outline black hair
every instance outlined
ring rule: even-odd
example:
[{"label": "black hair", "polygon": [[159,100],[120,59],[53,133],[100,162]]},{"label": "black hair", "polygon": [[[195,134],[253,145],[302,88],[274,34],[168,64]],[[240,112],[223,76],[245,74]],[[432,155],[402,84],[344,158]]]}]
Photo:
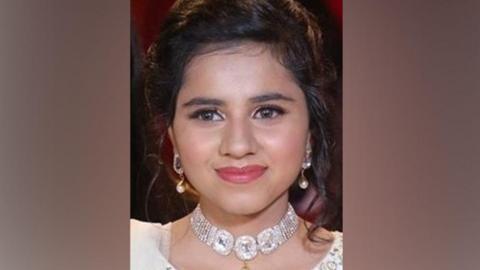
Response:
[{"label": "black hair", "polygon": [[[244,42],[256,42],[267,46],[278,58],[279,62],[287,68],[292,74],[305,96],[309,114],[309,126],[312,142],[312,167],[305,173],[317,192],[316,201],[320,200],[323,206],[321,214],[310,227],[309,238],[316,229],[328,223],[335,214],[335,204],[330,191],[325,185],[331,166],[330,162],[333,145],[331,130],[331,104],[328,92],[335,78],[334,68],[324,55],[322,32],[314,16],[296,1],[290,0],[183,0],[176,2],[165,20],[158,38],[151,46],[147,55],[145,96],[149,114],[155,127],[154,132],[159,148],[163,145],[167,127],[173,122],[177,97],[182,84],[185,68],[191,59],[207,46],[217,45],[221,48],[236,46]],[[290,192],[300,192],[294,188]]]}]

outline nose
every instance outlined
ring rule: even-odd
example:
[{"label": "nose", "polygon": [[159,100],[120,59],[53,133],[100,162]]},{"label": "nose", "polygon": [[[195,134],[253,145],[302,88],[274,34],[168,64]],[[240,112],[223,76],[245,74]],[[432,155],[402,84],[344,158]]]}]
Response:
[{"label": "nose", "polygon": [[247,119],[231,119],[228,124],[224,127],[220,149],[220,154],[226,156],[238,159],[248,155],[254,154],[257,150],[257,143],[255,138],[254,129]]}]

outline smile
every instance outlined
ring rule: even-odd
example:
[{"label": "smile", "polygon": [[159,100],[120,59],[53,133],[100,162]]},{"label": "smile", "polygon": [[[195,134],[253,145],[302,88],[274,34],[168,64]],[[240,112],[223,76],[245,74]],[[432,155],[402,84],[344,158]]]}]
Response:
[{"label": "smile", "polygon": [[251,182],[257,179],[263,175],[266,171],[267,167],[259,165],[249,165],[241,168],[235,167],[224,167],[216,169],[217,175],[222,179],[228,182],[239,184],[243,184]]}]

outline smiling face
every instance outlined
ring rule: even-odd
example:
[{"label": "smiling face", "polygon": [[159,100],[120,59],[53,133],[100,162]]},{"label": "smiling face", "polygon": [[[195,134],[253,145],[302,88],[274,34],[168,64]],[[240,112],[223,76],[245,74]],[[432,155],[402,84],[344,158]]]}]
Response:
[{"label": "smiling face", "polygon": [[306,146],[309,137],[308,124],[308,113],[304,94],[289,71],[279,63],[269,50],[262,46],[250,43],[227,49],[198,55],[193,58],[185,70],[184,81],[178,95],[174,121],[168,132],[175,149],[179,153],[185,176],[200,195],[200,204],[208,204],[231,214],[246,215],[257,213],[275,202],[285,202],[288,198],[288,189],[298,176],[305,156]]}]

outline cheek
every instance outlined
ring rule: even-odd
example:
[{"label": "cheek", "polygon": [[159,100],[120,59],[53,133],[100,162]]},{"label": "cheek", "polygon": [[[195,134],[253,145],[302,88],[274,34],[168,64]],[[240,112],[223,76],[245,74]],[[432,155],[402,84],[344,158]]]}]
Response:
[{"label": "cheek", "polygon": [[305,149],[308,131],[306,124],[296,125],[290,125],[286,124],[273,131],[265,132],[262,136],[262,145],[264,150],[270,161],[271,168],[274,175],[275,179],[281,179],[281,181],[292,182],[298,175],[305,156]]},{"label": "cheek", "polygon": [[201,129],[192,128],[192,125],[185,125],[175,130],[177,147],[183,164],[185,168],[185,173],[188,175],[195,175],[208,168],[211,161],[217,153],[218,145],[217,139],[215,133],[210,132],[206,132]]},{"label": "cheek", "polygon": [[281,131],[279,132],[273,132],[269,133],[269,136],[265,136],[264,143],[264,148],[274,162],[283,165],[288,164],[292,164],[294,168],[303,161],[304,154],[305,150],[306,138],[306,133],[301,132],[289,131]]}]

